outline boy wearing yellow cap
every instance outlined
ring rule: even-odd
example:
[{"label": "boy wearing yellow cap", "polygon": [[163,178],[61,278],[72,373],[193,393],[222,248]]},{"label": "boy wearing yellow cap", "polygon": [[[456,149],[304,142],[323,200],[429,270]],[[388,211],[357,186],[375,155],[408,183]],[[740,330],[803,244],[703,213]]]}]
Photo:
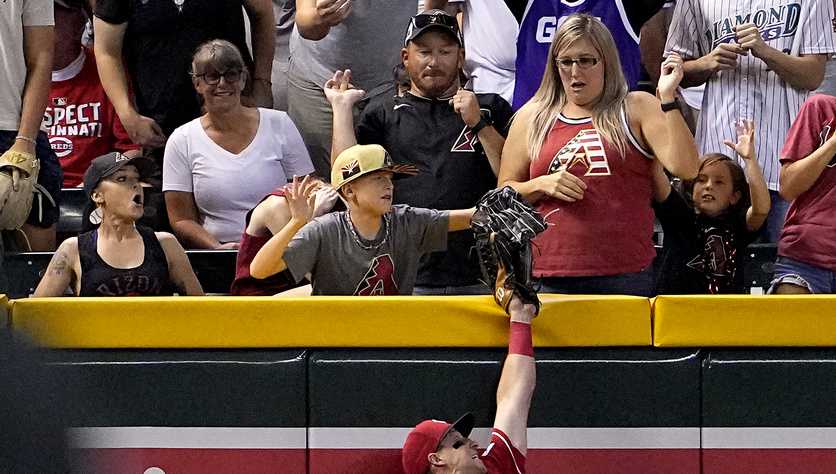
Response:
[{"label": "boy wearing yellow cap", "polygon": [[310,273],[314,295],[392,295],[412,293],[420,258],[427,253],[446,250],[448,232],[468,229],[474,209],[440,211],[392,204],[393,180],[399,176],[416,174],[415,168],[407,165],[395,165],[386,150],[379,145],[355,145],[342,152],[332,165],[331,182],[347,203],[348,211],[328,214],[312,220],[315,183],[309,179],[295,179],[286,194],[292,217],[288,224],[272,237],[257,253],[250,266],[251,276],[263,279],[287,268],[297,282]]}]

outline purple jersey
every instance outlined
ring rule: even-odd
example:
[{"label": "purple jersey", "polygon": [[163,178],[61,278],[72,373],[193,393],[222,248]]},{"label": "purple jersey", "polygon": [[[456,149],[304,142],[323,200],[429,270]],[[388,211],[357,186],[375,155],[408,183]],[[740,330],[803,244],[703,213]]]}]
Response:
[{"label": "purple jersey", "polygon": [[576,13],[584,13],[597,17],[609,28],[619,51],[623,70],[630,89],[634,89],[639,79],[641,68],[641,60],[638,35],[630,24],[622,0],[530,0],[521,25],[517,42],[516,81],[512,106],[516,110],[531,98],[540,86],[550,45],[557,30],[567,16]]}]

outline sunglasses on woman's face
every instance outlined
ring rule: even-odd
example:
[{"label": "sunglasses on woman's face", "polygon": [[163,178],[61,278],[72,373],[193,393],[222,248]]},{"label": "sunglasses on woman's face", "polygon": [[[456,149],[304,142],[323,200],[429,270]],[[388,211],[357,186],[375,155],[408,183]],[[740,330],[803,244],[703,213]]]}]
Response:
[{"label": "sunglasses on woman's face", "polygon": [[205,83],[209,85],[218,85],[222,77],[228,85],[229,84],[238,82],[241,77],[242,71],[238,69],[233,69],[220,73],[215,71],[201,74],[195,74],[195,77],[202,78]]},{"label": "sunglasses on woman's face", "polygon": [[599,60],[598,58],[590,56],[582,56],[584,57],[573,58],[569,58],[565,57],[561,58],[556,58],[555,60],[559,68],[566,71],[570,70],[574,64],[577,64],[580,69],[588,69],[598,64]]}]

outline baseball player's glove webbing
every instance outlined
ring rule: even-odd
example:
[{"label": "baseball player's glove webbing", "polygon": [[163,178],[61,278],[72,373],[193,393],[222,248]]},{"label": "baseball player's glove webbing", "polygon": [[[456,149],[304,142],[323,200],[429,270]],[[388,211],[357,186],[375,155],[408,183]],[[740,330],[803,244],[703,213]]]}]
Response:
[{"label": "baseball player's glove webbing", "polygon": [[534,304],[538,312],[540,303],[531,280],[531,239],[546,229],[546,224],[540,215],[511,187],[488,191],[477,204],[471,227],[474,233],[481,271],[485,283],[494,290],[494,299],[506,311],[514,293],[526,304]]}]

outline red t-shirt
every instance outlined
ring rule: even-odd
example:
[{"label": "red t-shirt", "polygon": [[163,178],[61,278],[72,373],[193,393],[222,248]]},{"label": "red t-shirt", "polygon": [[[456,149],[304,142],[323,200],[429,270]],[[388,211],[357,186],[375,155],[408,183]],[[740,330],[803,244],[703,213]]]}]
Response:
[{"label": "red t-shirt", "polygon": [[481,458],[487,469],[488,474],[525,474],[526,470],[525,464],[526,459],[511,442],[507,434],[497,428],[493,428],[490,441],[482,455]]},{"label": "red t-shirt", "polygon": [[64,187],[75,187],[81,184],[84,173],[92,160],[111,151],[123,152],[141,148],[132,143],[102,87],[98,74],[95,59],[91,50],[85,48],[79,61],[84,61],[79,72],[71,77],[64,79],[61,74],[71,75],[78,63],[71,64],[63,71],[53,73],[53,79],[43,123],[47,130],[51,146],[59,159],[64,173]]},{"label": "red t-shirt", "polygon": [[[812,265],[836,271],[836,208],[836,157],[832,157],[829,163],[812,187],[797,197],[790,205],[778,247],[778,254]],[[808,156],[825,143],[834,133],[836,126],[836,97],[822,94],[817,94],[810,97],[802,106],[791,128],[781,153],[781,165],[800,160]]]},{"label": "red t-shirt", "polygon": [[611,275],[641,271],[650,265],[655,255],[652,238],[654,216],[651,206],[653,156],[648,152],[640,149],[626,124],[626,118],[622,113],[622,125],[627,130],[629,141],[625,155],[621,156],[615,147],[605,142],[594,128],[591,119],[568,119],[561,115],[548,135],[538,156],[530,165],[530,178],[555,172],[564,167],[588,185],[582,200],[569,202],[546,197],[537,202],[535,206],[547,222],[548,228],[534,240],[534,277],[596,276]]},{"label": "red t-shirt", "polygon": [[[245,228],[240,241],[236,261],[236,271],[234,280],[231,285],[230,294],[237,296],[271,296],[282,291],[298,286],[289,271],[285,270],[277,274],[264,279],[253,278],[250,274],[250,265],[256,254],[273,235],[259,236],[252,236],[246,232],[246,228],[249,224],[252,213],[252,209],[247,215],[245,221]],[[286,190],[282,187],[276,189],[263,199],[261,203],[270,196],[284,197]]]}]

